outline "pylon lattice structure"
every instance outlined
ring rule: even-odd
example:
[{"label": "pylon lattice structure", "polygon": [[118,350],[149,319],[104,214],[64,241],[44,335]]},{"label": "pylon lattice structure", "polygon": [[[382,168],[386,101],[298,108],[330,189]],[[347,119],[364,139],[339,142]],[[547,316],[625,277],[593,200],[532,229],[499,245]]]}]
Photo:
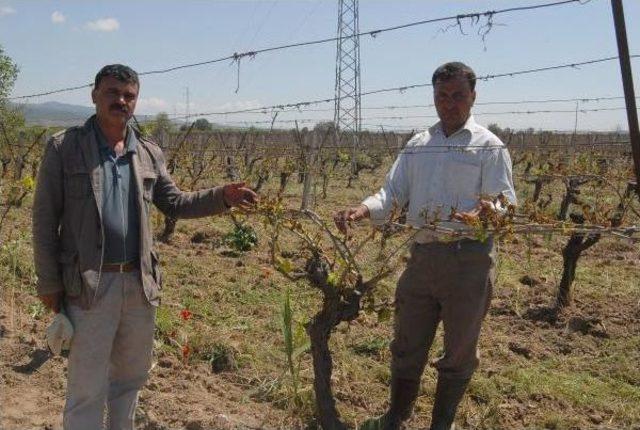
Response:
[{"label": "pylon lattice structure", "polygon": [[337,36],[336,72],[335,83],[335,105],[334,120],[337,143],[347,145],[351,144],[352,150],[352,166],[355,166],[356,155],[359,144],[359,134],[361,130],[361,84],[359,31],[358,0],[339,0],[339,6]]}]

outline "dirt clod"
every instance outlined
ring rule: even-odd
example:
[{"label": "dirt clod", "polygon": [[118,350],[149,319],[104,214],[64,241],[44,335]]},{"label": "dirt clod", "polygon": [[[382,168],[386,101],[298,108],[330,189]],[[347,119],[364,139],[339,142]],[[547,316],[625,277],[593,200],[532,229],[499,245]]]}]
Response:
[{"label": "dirt clod", "polygon": [[525,275],[519,279],[519,282],[530,287],[533,287],[541,284],[541,280],[535,277],[529,275]]},{"label": "dirt clod", "polygon": [[509,348],[511,351],[528,359],[532,359],[532,353],[530,349],[526,347],[519,345],[515,343],[511,342],[510,344],[509,342]]}]

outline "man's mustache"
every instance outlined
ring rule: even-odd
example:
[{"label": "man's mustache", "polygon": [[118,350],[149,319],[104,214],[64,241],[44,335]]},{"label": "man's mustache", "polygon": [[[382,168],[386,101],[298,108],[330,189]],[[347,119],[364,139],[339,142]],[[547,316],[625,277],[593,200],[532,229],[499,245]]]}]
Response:
[{"label": "man's mustache", "polygon": [[120,111],[125,113],[129,113],[129,109],[125,106],[114,104],[115,105],[111,105],[110,110],[115,110]]}]

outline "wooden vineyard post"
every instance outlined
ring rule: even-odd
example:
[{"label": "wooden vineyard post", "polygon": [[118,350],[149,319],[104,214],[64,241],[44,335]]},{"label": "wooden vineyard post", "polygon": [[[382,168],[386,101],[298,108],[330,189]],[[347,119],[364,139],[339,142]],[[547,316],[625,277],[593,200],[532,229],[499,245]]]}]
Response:
[{"label": "wooden vineyard post", "polygon": [[632,148],[636,181],[636,193],[640,199],[640,134],[634,90],[625,23],[622,0],[612,0],[611,2],[616,34],[623,85],[625,97],[627,115],[629,130],[630,141]]}]

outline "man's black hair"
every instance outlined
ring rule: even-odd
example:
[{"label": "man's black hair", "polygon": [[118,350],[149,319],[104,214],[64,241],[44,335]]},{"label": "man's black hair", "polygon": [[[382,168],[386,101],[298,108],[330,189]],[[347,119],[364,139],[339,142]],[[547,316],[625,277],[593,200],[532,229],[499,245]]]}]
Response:
[{"label": "man's black hair", "polygon": [[467,65],[461,62],[448,62],[438,67],[433,74],[432,79],[432,85],[434,86],[439,81],[447,81],[453,78],[460,77],[467,79],[470,87],[473,92],[475,90],[476,78],[475,72]]},{"label": "man's black hair", "polygon": [[134,70],[127,66],[120,64],[111,64],[103,67],[97,74],[95,78],[94,88],[98,88],[99,84],[103,78],[110,76],[122,82],[136,84],[139,88],[139,81],[138,74]]}]

